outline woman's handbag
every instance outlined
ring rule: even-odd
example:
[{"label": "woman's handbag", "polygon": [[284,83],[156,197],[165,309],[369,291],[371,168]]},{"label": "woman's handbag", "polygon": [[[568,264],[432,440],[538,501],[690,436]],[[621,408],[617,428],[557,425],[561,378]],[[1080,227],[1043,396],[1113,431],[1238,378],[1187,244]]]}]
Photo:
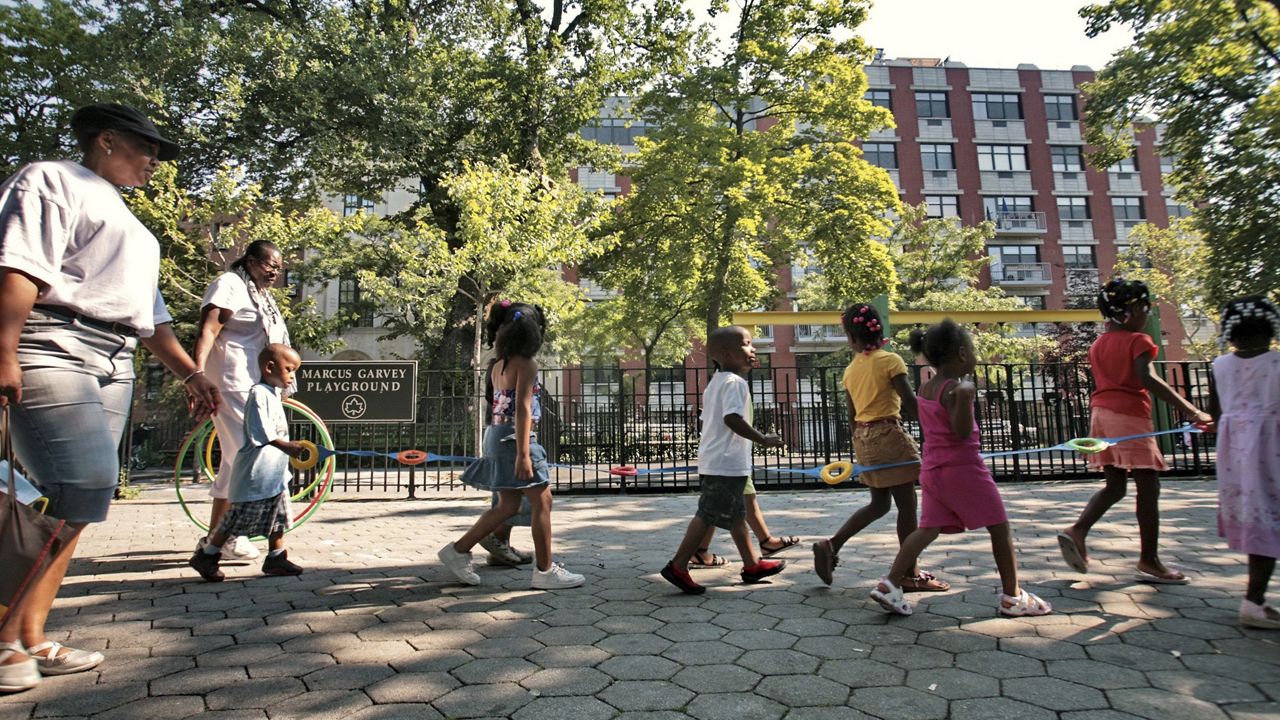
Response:
[{"label": "woman's handbag", "polygon": [[7,461],[7,492],[0,493],[0,605],[7,606],[0,617],[0,627],[5,623],[26,592],[44,572],[73,534],[64,521],[44,515],[18,501],[10,428],[10,407],[6,404],[0,424],[0,450]]}]

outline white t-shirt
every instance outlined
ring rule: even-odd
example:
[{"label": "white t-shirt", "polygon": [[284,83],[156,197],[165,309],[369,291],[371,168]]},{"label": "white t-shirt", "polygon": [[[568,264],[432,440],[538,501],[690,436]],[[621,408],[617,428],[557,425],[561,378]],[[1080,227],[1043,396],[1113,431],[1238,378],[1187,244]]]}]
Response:
[{"label": "white t-shirt", "polygon": [[743,377],[732,372],[718,371],[713,376],[703,393],[702,426],[699,447],[698,473],[702,475],[716,475],[736,477],[749,477],[752,473],[752,441],[732,431],[723,420],[727,415],[738,414],[750,425],[753,421],[752,405],[748,383]]},{"label": "white t-shirt", "polygon": [[130,211],[116,187],[90,170],[73,161],[50,161],[28,164],[0,186],[0,267],[21,271],[46,285],[36,303],[62,306],[99,321],[122,323],[134,328],[141,337],[152,336],[155,326],[172,320],[158,290],[160,247],[155,238]]},{"label": "white t-shirt", "polygon": [[[252,302],[246,282],[236,272],[226,272],[216,278],[207,289],[201,304],[202,308],[211,305],[231,311],[231,315],[217,336],[206,362],[206,374],[225,392],[246,394],[259,378],[258,355],[267,344],[286,342],[284,323],[266,323],[259,308]],[[271,326],[271,336],[268,335],[267,325]]]}]

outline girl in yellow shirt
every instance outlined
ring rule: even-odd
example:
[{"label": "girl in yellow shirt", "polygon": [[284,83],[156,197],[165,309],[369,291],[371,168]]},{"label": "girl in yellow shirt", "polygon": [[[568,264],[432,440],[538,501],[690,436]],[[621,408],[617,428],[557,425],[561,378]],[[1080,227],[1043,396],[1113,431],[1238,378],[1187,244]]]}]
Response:
[{"label": "girl in yellow shirt", "polygon": [[[850,305],[842,315],[842,324],[854,355],[843,376],[853,430],[853,442],[856,462],[864,466],[920,459],[918,446],[901,425],[902,412],[914,419],[916,412],[916,397],[907,379],[907,367],[898,355],[882,349],[887,342],[880,317],[873,306],[861,303]],[[815,571],[824,584],[830,585],[839,550],[852,536],[889,512],[891,501],[898,508],[897,531],[900,542],[917,528],[917,499],[915,487],[919,472],[919,464],[860,473],[858,480],[870,488],[870,503],[850,516],[833,537],[813,543]],[[944,591],[951,586],[916,567],[902,586],[905,592]]]}]

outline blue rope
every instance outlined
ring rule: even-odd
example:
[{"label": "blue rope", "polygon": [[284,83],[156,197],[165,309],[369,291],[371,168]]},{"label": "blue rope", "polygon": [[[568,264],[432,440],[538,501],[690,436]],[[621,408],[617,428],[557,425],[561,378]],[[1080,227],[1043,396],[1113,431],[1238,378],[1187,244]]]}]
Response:
[{"label": "blue rope", "polygon": [[[629,468],[627,473],[616,473],[617,468],[593,468],[582,465],[560,464],[548,464],[549,467],[630,476],[641,476],[697,472],[697,466],[686,466],[651,468]],[[1130,440],[1180,433],[1203,433],[1201,429],[1189,423],[1177,428],[1111,438],[1098,438],[1101,442],[1111,445]],[[985,459],[1059,451],[1076,452],[1077,448],[1071,446],[1069,442],[1038,448],[979,453]],[[364,450],[334,450],[318,446],[319,462],[333,455],[342,455],[377,458],[384,457],[399,461],[399,453]],[[876,471],[917,464],[921,461],[917,459],[866,466],[854,463],[850,478],[869,471]],[[767,472],[786,473],[809,476],[821,479],[825,465],[811,468],[776,468],[764,467],[759,469]],[[479,457],[456,455],[444,455],[428,452],[425,462],[469,463],[479,461]]]},{"label": "blue rope", "polygon": [[[1202,433],[1204,430],[1188,423],[1177,428],[1112,438],[1099,438],[1098,440],[1111,445],[1130,440],[1180,433]],[[987,459],[1017,455],[1035,454],[1054,451],[1066,451],[1075,452],[1076,448],[1069,446],[1069,442],[1056,445],[1038,448],[980,453],[981,458]],[[869,471],[876,471],[898,467],[918,464],[921,460],[910,460],[867,466],[854,464],[850,478]],[[811,468],[760,468],[768,472],[791,473],[821,478],[824,466]]]}]

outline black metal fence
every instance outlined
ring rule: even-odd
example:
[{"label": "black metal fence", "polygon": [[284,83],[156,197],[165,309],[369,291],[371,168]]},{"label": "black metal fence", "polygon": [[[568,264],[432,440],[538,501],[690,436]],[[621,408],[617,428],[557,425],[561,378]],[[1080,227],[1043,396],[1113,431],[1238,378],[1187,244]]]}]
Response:
[{"label": "black metal fence", "polygon": [[[536,434],[554,464],[551,477],[556,491],[675,491],[697,486],[696,472],[685,469],[630,477],[610,474],[611,467],[632,466],[648,471],[696,465],[702,391],[709,374],[702,368],[651,369],[575,368],[543,370],[542,419]],[[762,368],[751,372],[755,427],[780,434],[786,444],[782,449],[757,449],[755,483],[763,488],[800,488],[820,485],[812,476],[782,472],[788,468],[809,468],[852,457],[850,426],[840,368]],[[979,365],[977,414],[984,450],[999,451],[1045,447],[1088,435],[1091,374],[1083,364]],[[334,423],[328,427],[337,448],[390,452],[412,448],[447,455],[476,455],[476,405],[471,373],[424,373],[417,423]],[[456,487],[463,463],[447,463],[408,467],[388,458],[339,456],[334,490],[348,492],[367,490],[403,491],[412,495]],[[989,463],[998,480],[1007,481],[1096,477],[1078,453],[1058,451],[993,458]],[[1213,473],[1213,439],[1179,434],[1160,438],[1173,474],[1197,475]],[[1169,362],[1156,365],[1171,386],[1201,408],[1207,406],[1211,374],[1207,362]],[[151,418],[157,428],[149,438],[151,452],[171,460],[189,424],[175,418],[168,422]],[[1157,404],[1157,427],[1177,427],[1178,420],[1169,408]],[[295,437],[314,437],[314,430],[302,422],[294,426]],[[911,366],[913,385],[918,387],[927,368]],[[907,426],[922,441],[915,422]]]}]

